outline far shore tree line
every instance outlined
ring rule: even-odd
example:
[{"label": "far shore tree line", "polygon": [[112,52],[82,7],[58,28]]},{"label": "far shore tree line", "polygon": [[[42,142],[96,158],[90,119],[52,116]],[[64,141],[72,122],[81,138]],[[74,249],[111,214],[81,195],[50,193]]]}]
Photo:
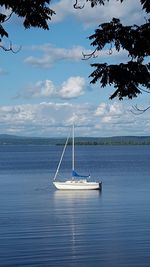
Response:
[{"label": "far shore tree line", "polygon": [[[78,146],[90,146],[111,145],[150,145],[150,136],[117,136],[115,137],[76,137],[75,140],[75,145]],[[7,135],[0,135],[0,146],[14,146],[19,145],[24,146],[22,145],[36,146],[43,145],[47,146],[50,145],[60,146],[64,146],[66,139],[62,138],[41,138],[35,137],[37,138],[31,137],[23,137]],[[72,140],[69,140],[68,145],[72,146]]]}]

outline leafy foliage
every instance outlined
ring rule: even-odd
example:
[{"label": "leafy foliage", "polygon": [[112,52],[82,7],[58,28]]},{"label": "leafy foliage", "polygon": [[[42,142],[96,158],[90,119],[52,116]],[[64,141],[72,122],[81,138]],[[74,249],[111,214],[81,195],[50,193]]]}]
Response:
[{"label": "leafy foliage", "polygon": [[[122,63],[118,65],[107,65],[106,63],[102,64],[92,64],[93,67],[96,67],[96,69],[91,75],[91,77],[94,77],[92,81],[93,84],[99,80],[102,85],[104,88],[107,84],[111,85],[113,84],[116,89],[116,90],[112,95],[110,98],[112,99],[117,96],[120,100],[124,97],[128,96],[128,98],[136,97],[141,92],[139,88],[139,84],[147,88],[150,88],[150,78],[148,70],[148,67],[142,64],[137,62],[129,61],[128,63],[124,64]],[[150,66],[149,69],[150,71]]]},{"label": "leafy foliage", "polygon": [[[106,45],[110,44],[110,51],[112,51],[112,47],[114,46],[118,52],[121,48],[127,51],[129,57],[131,57],[131,60],[125,64],[124,63],[113,65],[109,65],[106,63],[92,64],[91,66],[97,69],[89,76],[93,78],[91,83],[96,83],[98,80],[103,88],[108,85],[113,85],[116,90],[111,96],[111,99],[117,96],[120,100],[126,97],[131,98],[135,97],[140,93],[146,89],[146,92],[150,92],[150,63],[146,63],[146,61],[150,55],[150,19],[147,19],[146,23],[140,26],[137,25],[125,26],[122,25],[119,19],[113,18],[111,22],[101,24],[98,29],[96,29],[94,34],[89,37],[90,40],[93,40],[91,45],[95,47],[94,51],[99,51],[103,49]],[[150,11],[150,0],[141,0],[141,4],[148,14]],[[86,0],[91,2],[92,7],[97,4],[105,4],[105,2],[110,0]],[[122,2],[124,0],[119,0]]]},{"label": "leafy foliage", "polygon": [[119,51],[121,47],[127,50],[129,54],[132,58],[137,58],[139,59],[144,57],[150,55],[150,41],[148,37],[149,35],[150,37],[150,19],[146,24],[139,26],[135,25],[131,26],[124,26],[121,24],[119,19],[113,18],[111,22],[109,23],[104,23],[100,25],[100,29],[96,30],[94,35],[90,36],[89,39],[94,39],[94,41],[90,45],[97,46],[97,50],[99,50],[103,49],[106,44],[113,43],[117,51]]},{"label": "leafy foliage", "polygon": [[8,34],[2,25],[5,21],[9,19],[12,14],[14,14],[18,16],[19,17],[23,18],[23,24],[25,28],[36,27],[38,27],[49,30],[48,24],[48,20],[50,20],[52,15],[56,13],[55,12],[49,8],[49,3],[50,5],[51,0],[45,0],[47,1],[39,0],[20,0],[14,1],[4,0],[0,0],[0,5],[2,8],[10,11],[10,15],[8,16],[3,12],[5,14],[0,13],[0,32],[1,40],[4,36],[8,38]]}]

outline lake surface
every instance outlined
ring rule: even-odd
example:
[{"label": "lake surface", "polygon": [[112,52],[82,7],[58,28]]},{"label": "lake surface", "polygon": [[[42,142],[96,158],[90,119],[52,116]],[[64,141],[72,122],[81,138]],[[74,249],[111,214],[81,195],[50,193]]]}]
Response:
[{"label": "lake surface", "polygon": [[[122,266],[143,267],[150,267],[150,146],[76,146],[76,169],[83,174],[92,174],[94,179],[99,178],[103,183],[102,191],[77,191],[75,192],[59,191],[54,188],[52,182],[53,178],[60,156],[62,150],[62,146],[0,146],[0,267],[44,266],[79,267],[118,267]],[[70,175],[70,146],[66,153],[62,166],[61,171],[65,176]]]}]

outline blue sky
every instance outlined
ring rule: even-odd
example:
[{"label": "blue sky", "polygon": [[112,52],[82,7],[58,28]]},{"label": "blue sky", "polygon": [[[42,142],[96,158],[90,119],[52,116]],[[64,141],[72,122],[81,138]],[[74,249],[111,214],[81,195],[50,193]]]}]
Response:
[{"label": "blue sky", "polygon": [[[123,49],[118,53],[114,50],[111,57],[108,53],[108,48],[106,48],[98,54],[98,58],[87,60],[82,60],[82,52],[87,53],[91,52],[90,42],[87,37],[94,33],[94,29],[102,22],[110,21],[114,17],[120,18],[123,23],[127,25],[131,23],[142,24],[146,15],[142,10],[138,0],[126,0],[121,5],[119,1],[112,0],[104,6],[98,6],[92,9],[87,2],[83,10],[74,10],[73,5],[74,1],[68,0],[61,0],[59,1],[51,1],[51,7],[57,12],[49,24],[50,30],[48,31],[33,28],[26,30],[23,27],[20,19],[14,16],[7,22],[6,27],[9,33],[9,40],[11,40],[15,49],[22,48],[17,54],[1,51],[0,76],[1,81],[0,100],[0,133],[13,134],[27,136],[67,136],[67,127],[73,123],[78,126],[77,133],[78,136],[105,136],[128,135],[150,135],[149,111],[141,115],[134,115],[131,111],[133,105],[137,105],[142,108],[150,104],[148,94],[142,94],[137,98],[131,101],[127,99],[123,101],[115,100],[109,100],[109,97],[113,91],[113,87],[101,88],[99,84],[91,85],[88,77],[93,70],[89,65],[94,62],[124,62],[128,61],[127,55]],[[4,40],[5,46],[9,45],[8,40]]]}]

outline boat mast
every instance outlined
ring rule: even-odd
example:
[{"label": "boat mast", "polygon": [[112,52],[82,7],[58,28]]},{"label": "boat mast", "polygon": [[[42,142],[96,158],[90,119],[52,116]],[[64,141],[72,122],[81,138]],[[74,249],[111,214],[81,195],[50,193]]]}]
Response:
[{"label": "boat mast", "polygon": [[73,123],[72,134],[72,170],[74,170],[74,125]]}]

